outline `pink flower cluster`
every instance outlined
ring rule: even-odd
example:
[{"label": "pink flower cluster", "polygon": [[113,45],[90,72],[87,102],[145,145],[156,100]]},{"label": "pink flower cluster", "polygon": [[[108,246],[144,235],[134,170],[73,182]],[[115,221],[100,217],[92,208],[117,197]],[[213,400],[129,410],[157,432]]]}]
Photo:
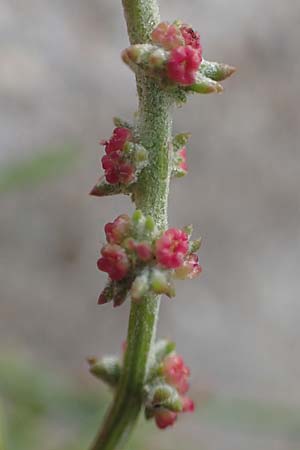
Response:
[{"label": "pink flower cluster", "polygon": [[183,85],[190,85],[196,82],[196,73],[202,61],[202,48],[200,42],[200,35],[187,25],[176,22],[172,24],[166,22],[162,22],[154,29],[151,36],[153,43],[161,46],[170,53],[167,63],[167,72],[168,78],[176,83]]},{"label": "pink flower cluster", "polygon": [[148,262],[154,257],[151,242],[137,240],[133,238],[134,232],[133,222],[129,216],[125,214],[118,216],[113,222],[105,224],[105,231],[107,244],[102,247],[101,252],[101,257],[98,259],[97,264],[99,270],[107,272],[111,280],[116,281],[123,280],[133,270],[136,265]]},{"label": "pink flower cluster", "polygon": [[187,150],[185,146],[180,150],[179,149],[178,156],[180,161],[179,162],[178,166],[181,171],[183,175],[187,174],[188,170],[187,159]]},{"label": "pink flower cluster", "polygon": [[171,269],[175,269],[183,265],[184,259],[188,251],[189,245],[188,241],[189,241],[188,235],[182,230],[174,228],[171,228],[164,232],[162,236],[157,240],[155,245],[156,251],[156,257],[159,264],[166,268]]},{"label": "pink flower cluster", "polygon": [[[164,359],[161,366],[161,374],[167,383],[176,389],[179,394],[182,408],[181,412],[193,412],[195,408],[194,403],[190,398],[185,395],[189,389],[189,380],[190,372],[189,368],[185,365],[182,357],[176,354],[171,354]],[[173,425],[177,419],[178,413],[164,408],[158,408],[154,413],[155,422],[160,429],[164,429],[169,426]]]},{"label": "pink flower cluster", "polygon": [[106,181],[111,184],[129,184],[135,179],[135,167],[126,157],[124,153],[126,143],[132,140],[132,132],[128,128],[122,127],[118,127],[114,129],[112,137],[107,141],[101,141],[100,143],[105,146],[106,155],[102,156],[102,166],[105,172]]},{"label": "pink flower cluster", "polygon": [[[97,262],[99,270],[107,273],[111,282],[126,282],[131,290],[132,300],[139,301],[149,291],[170,296],[174,295],[174,290],[171,282],[172,278],[183,279],[190,279],[196,277],[201,271],[197,255],[190,250],[191,243],[188,234],[183,229],[171,228],[162,233],[159,233],[151,217],[144,217],[140,211],[136,211],[132,218],[124,214],[119,216],[112,222],[105,225],[106,243],[101,250],[101,255]],[[108,301],[102,292],[99,302],[104,304]]]}]

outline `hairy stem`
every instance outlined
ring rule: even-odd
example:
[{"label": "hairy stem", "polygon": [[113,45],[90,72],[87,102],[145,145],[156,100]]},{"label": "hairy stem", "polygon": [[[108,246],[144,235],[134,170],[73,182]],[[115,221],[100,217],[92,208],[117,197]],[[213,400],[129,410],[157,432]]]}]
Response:
[{"label": "hairy stem", "polygon": [[[112,404],[91,450],[114,450],[122,446],[136,422],[142,407],[143,388],[148,368],[152,355],[152,349],[155,338],[160,298],[152,295],[139,304],[132,302],[129,321],[126,352],[123,373]],[[137,76],[137,88],[139,99],[139,112],[137,129],[141,142],[149,152],[149,164],[140,176],[134,197],[137,208],[141,209],[144,214],[152,216],[161,230],[167,227],[167,206],[170,176],[170,163],[169,146],[171,138],[171,123],[170,110],[171,102],[167,94],[162,91],[156,82],[140,72]],[[147,42],[153,28],[159,21],[159,13],[157,0],[123,0],[123,4],[130,42],[134,44]]]}]

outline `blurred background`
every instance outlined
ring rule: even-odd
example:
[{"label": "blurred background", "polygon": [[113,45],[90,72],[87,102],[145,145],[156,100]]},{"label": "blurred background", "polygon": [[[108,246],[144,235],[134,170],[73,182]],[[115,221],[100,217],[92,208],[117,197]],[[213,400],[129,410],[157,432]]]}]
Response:
[{"label": "blurred background", "polygon": [[[178,283],[176,300],[163,299],[158,336],[176,339],[178,350],[192,369],[192,396],[198,405],[196,413],[180,420],[174,429],[160,432],[144,421],[129,445],[129,449],[190,450],[296,450],[300,448],[300,313],[299,288],[300,231],[299,78],[300,5],[296,2],[273,0],[231,1],[211,0],[160,0],[163,20],[183,19],[200,31],[205,59],[223,61],[238,67],[238,74],[225,83],[223,95],[192,97],[189,104],[175,113],[175,132],[192,132],[189,150],[189,177],[173,182],[170,200],[170,223],[177,227],[191,222],[204,241],[200,254],[203,276],[189,283]],[[103,225],[120,213],[133,211],[130,201],[124,197],[101,199],[88,197],[88,192],[101,173],[99,140],[110,136],[113,127],[111,117],[117,115],[129,120],[136,107],[134,77],[120,59],[120,51],[128,44],[120,1],[83,0],[0,0],[0,199],[1,205],[0,228],[0,389],[1,393],[0,450],[83,450],[91,440],[110,398],[106,388],[88,375],[85,357],[119,351],[126,334],[129,303],[115,310],[109,305],[98,307],[95,301],[106,280],[97,270],[96,261],[103,235]]]}]

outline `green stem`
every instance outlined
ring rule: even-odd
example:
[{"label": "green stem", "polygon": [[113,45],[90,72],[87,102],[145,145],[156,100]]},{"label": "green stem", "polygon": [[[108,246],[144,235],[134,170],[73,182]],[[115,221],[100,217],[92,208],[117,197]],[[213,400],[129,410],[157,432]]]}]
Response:
[{"label": "green stem", "polygon": [[[116,391],[114,400],[91,450],[115,450],[123,444],[136,422],[142,407],[143,388],[155,339],[160,299],[156,296],[150,296],[140,304],[132,303],[129,321],[127,341],[127,348],[124,363],[124,368],[120,382]],[[137,128],[141,143],[149,150],[149,164],[140,176],[135,195],[136,207],[140,209],[147,215],[151,215],[162,230],[167,227],[167,206],[170,177],[170,159],[169,146],[171,139],[171,121],[170,112],[171,102],[167,94],[163,92],[155,81],[140,73],[137,77],[137,87],[139,98],[139,116]],[[159,21],[159,12],[156,0],[123,0],[123,5],[131,44],[148,42],[152,29]]]}]

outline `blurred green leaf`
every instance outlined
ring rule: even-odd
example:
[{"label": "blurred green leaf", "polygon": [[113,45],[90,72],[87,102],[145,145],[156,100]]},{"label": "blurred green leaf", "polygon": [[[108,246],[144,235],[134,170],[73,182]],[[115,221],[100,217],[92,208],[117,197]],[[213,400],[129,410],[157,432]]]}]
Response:
[{"label": "blurred green leaf", "polygon": [[0,402],[0,450],[5,450],[5,446],[4,429],[5,424],[4,421],[4,416],[2,408],[2,404]]},{"label": "blurred green leaf", "polygon": [[206,420],[213,423],[237,428],[250,430],[256,433],[278,433],[282,435],[296,436],[300,437],[300,409],[276,404],[265,403],[257,400],[245,399],[220,398],[216,397],[209,402],[202,410],[200,414],[201,420]]},{"label": "blurred green leaf", "polygon": [[63,147],[52,149],[48,149],[31,158],[24,160],[8,164],[0,169],[0,193],[18,189],[39,184],[48,178],[53,178],[62,174],[72,165],[79,155],[79,150],[67,145],[61,146]]}]

